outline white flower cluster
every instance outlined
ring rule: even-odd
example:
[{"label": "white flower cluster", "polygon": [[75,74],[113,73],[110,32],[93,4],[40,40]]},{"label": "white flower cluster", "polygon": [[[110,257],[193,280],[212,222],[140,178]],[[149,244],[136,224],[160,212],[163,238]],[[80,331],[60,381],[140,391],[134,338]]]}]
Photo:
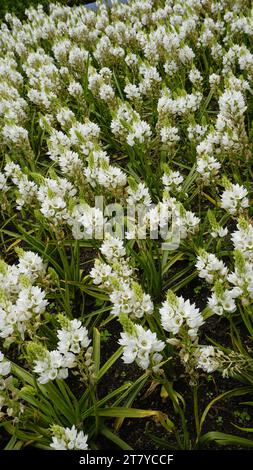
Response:
[{"label": "white flower cluster", "polygon": [[53,105],[57,98],[58,94],[61,90],[60,76],[59,71],[54,62],[52,57],[45,52],[43,48],[39,48],[34,52],[30,52],[27,57],[26,61],[23,65],[23,68],[29,81],[28,98],[37,105],[47,110]]},{"label": "white flower cluster", "polygon": [[[33,344],[30,345],[30,350],[33,354],[32,358],[34,365],[33,369],[36,374],[38,374],[38,382],[43,384],[56,379],[64,379],[68,377],[68,370],[77,367],[77,357],[80,353],[85,357],[87,351],[90,343],[91,342],[88,336],[87,328],[82,326],[81,321],[75,319],[73,320],[69,320],[62,315],[58,317],[63,329],[57,330],[57,339],[58,337],[57,349],[49,351],[41,345]],[[85,359],[88,360],[87,366],[90,367],[91,365],[90,357]],[[88,350],[88,356],[91,354]]]},{"label": "white flower cluster", "polygon": [[73,320],[64,322],[64,327],[60,330],[57,331],[58,342],[57,349],[64,355],[70,352],[77,354],[81,351],[81,347],[87,349],[91,341],[88,337],[88,332],[86,327],[82,326],[81,321],[75,319]]},{"label": "white flower cluster", "polygon": [[92,151],[88,158],[88,166],[85,168],[84,173],[85,177],[92,187],[99,185],[108,190],[113,192],[117,192],[117,188],[121,188],[125,186],[127,182],[126,174],[118,167],[111,165],[109,158],[106,152],[100,149]]},{"label": "white flower cluster", "polygon": [[[241,0],[168,0],[164,2],[131,0],[127,4],[113,1],[110,9],[100,3],[95,13],[82,6],[75,8],[51,4],[48,15],[41,7],[28,9],[24,23],[8,13],[0,28],[0,141],[5,159],[0,174],[1,209],[9,219],[13,201],[20,212],[16,220],[28,219],[42,225],[57,238],[80,240],[88,238],[102,239],[101,256],[91,271],[93,282],[107,293],[112,304],[111,313],[120,318],[124,315],[138,321],[153,313],[154,307],[151,297],[136,280],[133,261],[127,257],[124,243],[116,236],[104,239],[104,227],[107,222],[100,209],[93,204],[94,197],[102,191],[108,203],[121,202],[123,225],[127,207],[143,216],[138,228],[134,211],[126,236],[135,251],[134,239],[148,230],[152,238],[169,242],[171,233],[176,240],[175,249],[188,237],[189,245],[182,243],[185,258],[197,252],[196,267],[200,277],[210,285],[211,293],[206,305],[217,315],[236,313],[237,305],[247,309],[253,302],[253,227],[251,208],[250,162],[252,157],[250,121],[253,72],[253,54],[250,47],[253,32],[250,2]],[[38,255],[28,252],[21,255],[17,265],[0,264],[0,337],[9,342],[35,335],[47,304],[44,291],[37,284],[46,274],[44,263]],[[84,348],[85,367],[92,369],[90,343],[87,331],[78,320],[72,320],[57,331],[58,343],[55,351],[40,350],[34,368],[42,384],[57,378],[67,378],[69,368],[78,367],[79,356]],[[191,346],[197,339],[198,329],[203,323],[203,316],[195,305],[169,292],[160,310],[162,327],[171,334],[189,338]],[[164,345],[154,333],[137,324],[121,333],[124,362],[136,362],[142,369],[155,368],[161,363]],[[53,439],[52,448],[86,448],[86,436],[73,427],[61,430]],[[212,346],[199,348],[198,367],[210,372],[218,368],[218,352]],[[206,227],[206,207],[202,202],[214,204],[219,223],[212,216]],[[0,371],[9,368],[0,354]],[[199,200],[199,218],[191,210]],[[237,225],[230,237],[233,245],[229,245],[229,229]],[[208,252],[199,250],[200,239]],[[234,268],[228,259],[232,253],[234,257]],[[159,255],[155,254],[154,263],[160,263]],[[232,175],[229,182],[222,172]],[[199,228],[199,237],[193,237]]]},{"label": "white flower cluster", "polygon": [[74,424],[71,428],[66,427],[66,428],[56,425],[52,426],[52,434],[53,432],[52,441],[50,447],[55,450],[88,450],[88,445],[87,443],[88,435],[84,435],[84,431],[78,431]]},{"label": "white flower cluster", "polygon": [[214,284],[216,280],[221,279],[225,279],[228,273],[228,268],[224,265],[223,261],[218,259],[214,254],[205,252],[204,250],[201,250],[201,253],[197,256],[197,260],[196,267],[199,273],[199,277],[205,279],[208,284]]},{"label": "white flower cluster", "polygon": [[228,228],[222,226],[221,222],[218,222],[214,212],[212,210],[208,210],[207,214],[211,228],[211,237],[215,238],[213,239],[223,238],[227,236],[228,234]]},{"label": "white flower cluster", "polygon": [[223,262],[214,255],[203,251],[197,258],[196,266],[199,272],[199,276],[205,279],[211,286],[212,292],[211,296],[208,300],[208,306],[214,314],[221,315],[225,312],[231,313],[235,312],[237,308],[236,299],[240,299],[243,305],[248,305],[252,302],[253,296],[253,266],[251,250],[247,252],[247,245],[244,250],[240,250],[241,244],[241,234],[250,232],[250,226],[244,219],[240,219],[238,226],[238,230],[232,234],[232,239],[236,248],[234,252],[235,263],[234,264],[234,270],[230,273]]},{"label": "white flower cluster", "polygon": [[16,206],[18,210],[21,210],[25,205],[32,206],[34,205],[36,200],[37,194],[37,186],[35,182],[29,180],[26,174],[23,173],[19,165],[12,162],[6,164],[4,169],[6,179],[10,178],[17,189]]},{"label": "white flower cluster", "polygon": [[[238,155],[249,155],[248,142],[244,121],[244,113],[247,108],[244,96],[245,91],[248,87],[247,83],[242,79],[238,79],[230,72],[227,79],[227,86],[219,99],[219,112],[215,124],[215,128],[211,127],[209,132],[202,141],[200,141],[197,147],[197,171],[205,184],[209,185],[217,175],[222,165],[220,160],[222,155],[227,154],[229,159],[236,159]],[[244,189],[237,184],[233,185],[231,184],[222,197],[222,207],[228,210],[232,215],[237,208],[247,207],[246,199],[242,201],[240,206],[240,199],[245,198]]]},{"label": "white flower cluster", "polygon": [[235,261],[234,271],[228,275],[227,281],[234,286],[232,290],[237,293],[236,297],[240,297],[241,301],[243,305],[247,305],[252,302],[253,296],[253,265],[252,261],[246,261],[244,253],[236,250],[234,253]]},{"label": "white flower cluster", "polygon": [[157,108],[159,115],[161,118],[166,115],[181,116],[188,113],[197,111],[201,103],[203,97],[201,93],[197,92],[190,94],[183,93],[182,96],[178,96],[172,99],[170,90],[167,89],[162,92],[162,95],[159,100]]},{"label": "white flower cluster", "polygon": [[211,231],[211,236],[214,238],[220,237],[221,238],[225,237],[228,233],[228,231],[227,227],[224,228],[219,226],[215,228],[214,227],[212,233]]},{"label": "white flower cluster", "polygon": [[221,351],[217,352],[217,350],[212,346],[202,346],[198,348],[195,354],[196,360],[196,367],[201,369],[205,372],[207,373],[211,373],[215,371],[220,368],[221,368],[221,359],[223,355]]},{"label": "white flower cluster", "polygon": [[10,361],[9,362],[4,355],[0,350],[0,416],[2,420],[4,416],[10,418],[13,414],[15,417],[14,407],[17,411],[17,412],[21,411],[22,406],[17,405],[18,399],[15,395],[15,391],[13,394],[13,378],[10,374],[12,369],[12,365]]},{"label": "white flower cluster", "polygon": [[23,147],[30,148],[28,133],[23,124],[27,118],[27,111],[28,105],[26,101],[22,96],[23,77],[18,70],[18,64],[11,53],[7,53],[4,57],[0,57],[0,139],[1,143],[19,149]]},{"label": "white flower cluster", "polygon": [[198,308],[196,308],[195,304],[191,304],[189,300],[184,300],[182,296],[178,297],[173,292],[169,290],[167,293],[167,297],[159,311],[161,318],[161,324],[164,330],[173,334],[173,335],[177,335],[181,333],[186,329],[187,334],[193,339],[195,339],[197,335],[199,327],[205,322]]},{"label": "white flower cluster", "polygon": [[231,215],[237,214],[241,212],[249,206],[249,201],[247,196],[248,192],[246,188],[238,184],[230,184],[228,188],[224,190],[221,196],[221,207],[227,211]]},{"label": "white flower cluster", "polygon": [[165,171],[163,175],[162,180],[163,185],[167,191],[169,191],[180,192],[182,187],[183,177],[179,172],[180,171],[173,171],[167,166],[166,165],[165,170]]},{"label": "white flower cluster", "polygon": [[[205,185],[208,185],[216,179],[221,165],[217,158],[219,154],[217,149],[219,142],[219,138],[217,133],[212,130],[206,134],[203,140],[198,139],[194,136],[198,143],[196,147],[197,156],[196,163],[196,170],[199,176],[202,180]],[[189,134],[190,141],[193,137]]]},{"label": "white flower cluster", "polygon": [[33,370],[39,376],[38,381],[41,384],[45,384],[52,380],[59,379],[64,379],[68,377],[68,369],[75,367],[75,356],[71,354],[66,355],[62,355],[59,350],[47,351],[46,348],[43,352],[42,350],[39,358],[34,361],[34,365]]},{"label": "white flower cluster", "polygon": [[122,358],[125,364],[129,364],[135,361],[139,367],[145,370],[149,369],[149,368],[156,372],[159,370],[161,361],[163,357],[160,353],[165,347],[165,343],[157,339],[157,335],[149,330],[145,330],[141,325],[132,325],[132,332],[125,332],[121,333],[121,338],[118,343],[123,347],[123,354]]},{"label": "white flower cluster", "polygon": [[9,265],[1,260],[0,265],[0,337],[4,339],[8,345],[16,339],[24,339],[26,332],[31,333],[32,329],[37,329],[40,323],[40,317],[45,311],[48,302],[45,298],[46,294],[39,286],[33,285],[40,279],[44,279],[46,272],[46,267],[41,258],[36,254],[32,252],[22,252],[22,250],[18,252],[19,257],[19,261],[17,265]]},{"label": "white flower cluster", "polygon": [[[10,374],[11,370],[11,363],[6,359],[1,351],[0,352],[0,391],[4,389],[5,388],[5,384],[6,376],[8,376]],[[0,409],[1,407],[1,394],[0,396]]]},{"label": "white flower cluster", "polygon": [[[200,220],[192,211],[187,211],[182,204],[175,198],[170,196],[169,191],[172,190],[176,191],[174,180],[164,193],[163,200],[155,206],[150,208],[145,218],[146,223],[150,230],[151,236],[156,239],[160,227],[160,233],[163,239],[168,241],[172,235],[175,241],[175,249],[177,248],[181,241],[197,232]],[[175,178],[176,181],[181,181],[181,176],[176,173]],[[163,180],[165,182],[170,182],[164,175]],[[181,189],[179,185],[179,191]]]},{"label": "white flower cluster", "polygon": [[239,296],[241,292],[239,288],[226,289],[221,282],[217,281],[214,286],[212,295],[208,300],[208,306],[214,314],[221,315],[225,312],[233,313],[236,309],[235,299]]},{"label": "white flower cluster", "polygon": [[246,260],[253,261],[253,228],[252,221],[246,220],[241,217],[238,221],[237,226],[237,230],[232,233],[231,237],[235,250],[238,250],[242,252]]},{"label": "white flower cluster", "polygon": [[129,206],[133,206],[138,207],[138,204],[139,205],[146,208],[150,207],[152,203],[149,191],[145,184],[141,183],[137,184],[135,181],[129,180],[129,186],[127,189],[128,196],[127,198],[127,202]]},{"label": "white flower cluster", "polygon": [[7,177],[3,174],[5,173],[0,172],[0,188],[1,194],[2,194],[8,190],[7,181]]},{"label": "white flower cluster", "polygon": [[39,187],[37,193],[37,198],[40,205],[40,210],[44,217],[50,220],[52,224],[57,224],[59,222],[63,222],[69,220],[68,203],[70,200],[73,201],[73,197],[75,196],[77,191],[71,183],[67,179],[63,178],[55,178],[57,179],[46,178],[43,183]]},{"label": "white flower cluster", "polygon": [[64,108],[59,117],[59,111],[56,116],[64,130],[67,126],[67,135],[62,131],[58,131],[50,125],[50,136],[48,140],[49,153],[50,157],[53,161],[57,162],[63,174],[69,176],[73,179],[77,186],[84,185],[86,181],[93,187],[99,185],[109,190],[114,190],[122,187],[126,185],[126,176],[120,168],[110,164],[110,159],[105,150],[103,150],[98,138],[100,133],[98,126],[92,123],[81,124],[76,120],[74,115],[71,110]]},{"label": "white flower cluster", "polygon": [[98,141],[100,134],[100,130],[99,126],[95,123],[88,120],[84,123],[78,122],[78,121],[70,128],[69,132],[69,136],[71,144],[79,151],[85,155],[89,155],[90,150],[94,149],[94,143]]},{"label": "white flower cluster", "polygon": [[151,129],[148,123],[141,119],[137,111],[134,111],[128,103],[122,103],[118,108],[114,118],[111,123],[111,128],[112,132],[116,137],[125,142],[131,147],[142,144],[149,141],[151,134]]},{"label": "white flower cluster", "polygon": [[243,374],[252,368],[252,359],[238,352],[232,350],[224,352],[220,349],[216,347],[210,346],[197,346],[193,358],[194,356],[195,367],[202,370],[207,373],[212,373],[216,371],[221,372],[223,378],[234,377]]},{"label": "white flower cluster", "polygon": [[214,314],[221,315],[225,312],[234,312],[236,309],[235,299],[240,295],[240,291],[236,288],[228,289],[225,286],[228,278],[229,280],[228,269],[223,262],[224,261],[218,259],[213,253],[208,253],[201,249],[201,253],[197,257],[196,267],[200,278],[205,279],[206,282],[211,285],[212,293],[211,297],[208,300],[208,306]]},{"label": "white flower cluster", "polygon": [[108,263],[104,263],[99,260],[95,260],[95,264],[90,273],[94,283],[104,289],[109,293],[109,298],[113,305],[111,312],[114,315],[119,316],[122,314],[126,314],[133,318],[137,319],[142,318],[145,314],[149,315],[153,313],[153,304],[149,294],[144,293],[140,285],[135,280],[133,276],[133,271],[125,257],[126,253],[122,240],[114,237],[110,237],[102,243],[100,250]]},{"label": "white flower cluster", "polygon": [[169,146],[171,146],[180,141],[180,136],[178,135],[179,129],[173,126],[163,126],[160,131],[160,134],[162,143],[166,144]]},{"label": "white flower cluster", "polygon": [[221,168],[221,164],[216,160],[216,158],[206,153],[197,159],[197,163],[196,170],[197,172],[200,176],[204,184],[209,184],[212,179],[217,175],[220,168]]},{"label": "white flower cluster", "polygon": [[74,206],[74,207],[69,216],[69,225],[71,226],[73,238],[77,240],[84,239],[92,239],[90,238],[103,239],[103,233],[105,220],[102,212],[99,208],[91,207],[85,203]]},{"label": "white flower cluster", "polygon": [[93,95],[109,104],[113,102],[115,98],[115,93],[112,84],[111,76],[112,78],[112,72],[109,67],[102,67],[98,73],[92,66],[89,70],[89,75],[88,84],[89,88],[93,94]]}]

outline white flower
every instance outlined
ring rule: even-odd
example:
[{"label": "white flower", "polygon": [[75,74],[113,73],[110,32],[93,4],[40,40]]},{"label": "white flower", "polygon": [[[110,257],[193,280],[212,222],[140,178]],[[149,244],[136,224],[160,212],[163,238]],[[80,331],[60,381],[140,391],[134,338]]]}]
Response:
[{"label": "white flower", "polygon": [[130,285],[126,282],[121,281],[119,286],[116,290],[116,287],[109,296],[110,300],[113,304],[113,309],[112,307],[111,313],[118,316],[122,313],[128,314],[133,318],[142,318],[145,313],[149,315],[153,313],[153,304],[149,294],[145,294],[137,283],[133,282]]},{"label": "white flower", "polygon": [[[109,164],[107,168],[100,167],[97,171],[97,182],[102,186],[112,191],[118,188],[122,187],[126,185],[127,180],[126,176],[120,168],[110,165]],[[86,169],[85,173],[88,177],[88,173]]]},{"label": "white flower", "polygon": [[138,86],[134,85],[136,84],[130,84],[130,83],[125,86],[124,91],[128,100],[140,100],[141,96],[141,94],[139,90]]},{"label": "white flower", "polygon": [[97,124],[90,121],[86,121],[88,122],[82,123],[78,122],[71,127],[69,132],[71,144],[77,146],[84,155],[88,155],[90,151],[94,149],[94,144],[98,141],[100,134],[100,129]]},{"label": "white flower", "polygon": [[5,191],[8,189],[7,180],[6,176],[1,172],[0,173],[0,191],[6,192]]},{"label": "white flower", "polygon": [[191,48],[187,45],[186,45],[179,49],[179,60],[184,64],[188,62],[190,62],[194,59],[195,55],[195,54]]},{"label": "white flower", "polygon": [[46,178],[43,184],[39,188],[37,192],[37,197],[40,204],[40,210],[44,217],[50,219],[52,223],[56,224],[60,222],[63,222],[69,219],[68,207],[68,202],[71,197],[75,196],[77,191],[74,187],[67,179],[63,178],[52,179]]},{"label": "white flower", "polygon": [[11,363],[5,359],[5,358],[2,352],[0,352],[0,377],[2,376],[6,376],[10,374],[11,370]]},{"label": "white flower", "polygon": [[99,208],[93,207],[88,206],[88,204],[80,204],[75,206],[71,214],[69,222],[72,228],[72,233],[74,238],[78,240],[85,239],[93,239],[91,238],[101,239],[103,235],[104,226],[105,220],[102,212]]},{"label": "white flower", "polygon": [[232,90],[226,90],[219,99],[219,103],[220,111],[224,116],[229,118],[231,117],[234,119],[243,116],[243,115],[247,108],[243,95],[240,91]]},{"label": "white flower", "polygon": [[37,193],[37,185],[33,182],[28,180],[28,177],[22,173],[20,166],[12,162],[5,164],[5,172],[6,176],[11,178],[12,182],[17,186],[18,192],[17,200],[16,201],[17,205],[17,209],[20,210],[25,205],[29,206],[33,204],[36,199]]},{"label": "white flower", "polygon": [[16,302],[16,306],[20,311],[25,312],[25,317],[29,318],[33,315],[40,315],[44,312],[48,302],[45,298],[46,294],[42,289],[37,286],[30,286],[32,287],[25,288],[20,291]]},{"label": "white flower", "polygon": [[69,150],[65,150],[60,156],[56,158],[52,158],[52,153],[50,157],[54,160],[58,161],[58,163],[63,174],[70,176],[74,178],[81,174],[85,171],[83,162],[82,161],[79,157],[78,153]]},{"label": "white flower", "polygon": [[214,73],[210,75],[209,76],[209,81],[210,87],[215,87],[219,85],[221,79],[220,75]]},{"label": "white flower", "polygon": [[45,275],[46,271],[46,266],[43,261],[41,257],[37,254],[31,251],[27,251],[22,253],[23,254],[19,256],[19,262],[18,267],[19,271],[27,276],[28,276],[31,281],[35,281],[39,276],[41,277]]},{"label": "white flower", "polygon": [[200,71],[195,68],[192,68],[189,74],[189,79],[195,87],[196,86],[201,85],[203,81],[203,78],[200,72]]},{"label": "white flower", "polygon": [[87,440],[89,435],[84,435],[83,431],[78,431],[73,424],[72,428],[66,428],[58,426],[53,426],[53,432],[52,443],[49,445],[55,450],[88,450]]},{"label": "white flower", "polygon": [[157,335],[149,330],[145,330],[141,325],[135,325],[135,330],[133,334],[125,333],[121,333],[121,338],[118,343],[123,347],[123,361],[128,364],[136,361],[139,367],[145,370],[150,367],[157,371],[159,367],[159,364],[162,360],[162,355],[158,354],[163,350],[165,346],[164,342],[157,339]]},{"label": "white flower", "polygon": [[221,315],[225,312],[224,311],[231,313],[235,311],[236,311],[236,304],[234,299],[238,297],[242,292],[242,290],[237,288],[232,288],[234,289],[225,289],[221,290],[221,292],[216,289],[208,300],[208,307],[212,310],[214,314]]},{"label": "white flower", "polygon": [[68,377],[68,368],[72,368],[75,367],[75,356],[73,353],[69,353],[62,355],[57,349],[52,351],[45,351],[44,357],[41,358],[34,361],[34,372],[39,375],[38,382],[41,384],[45,384],[52,380],[59,379],[64,379]]},{"label": "white flower", "polygon": [[138,59],[137,55],[132,53],[128,53],[125,57],[125,61],[126,63],[129,67],[133,66],[138,65]]},{"label": "white flower", "polygon": [[175,144],[175,143],[180,141],[180,136],[178,135],[179,129],[175,127],[169,126],[171,127],[167,126],[166,127],[162,127],[160,131],[161,141],[166,144],[171,145]]},{"label": "white flower", "polygon": [[242,186],[238,184],[231,184],[231,188],[224,191],[221,197],[221,207],[226,210],[229,214],[233,215],[248,207],[249,206],[248,193],[247,189]]},{"label": "white flower", "polygon": [[77,72],[84,72],[85,67],[88,57],[88,51],[79,47],[76,45],[70,49],[69,56],[69,63],[72,68]]},{"label": "white flower", "polygon": [[56,115],[57,120],[63,128],[70,128],[75,120],[75,115],[72,110],[66,107],[63,107],[59,109]]},{"label": "white flower", "polygon": [[200,142],[205,135],[208,129],[208,126],[204,126],[197,124],[192,124],[187,127],[188,136],[189,140],[193,141]]},{"label": "white flower", "polygon": [[74,98],[79,99],[83,97],[83,89],[80,83],[76,81],[73,81],[69,84],[68,89],[69,94],[73,96]]},{"label": "white flower", "polygon": [[162,306],[159,311],[161,316],[161,323],[164,330],[174,334],[175,335],[179,333],[182,325],[187,325],[188,329],[188,333],[190,337],[195,338],[197,334],[199,327],[205,322],[198,308],[196,308],[195,304],[191,304],[189,300],[184,300],[182,296],[178,297],[170,291],[168,291],[167,300],[162,303]]},{"label": "white flower", "polygon": [[172,189],[177,192],[180,192],[182,186],[181,183],[183,182],[183,178],[181,174],[177,171],[173,171],[169,170],[165,172],[162,178],[162,182],[165,187],[168,191],[172,190]]},{"label": "white flower", "polygon": [[244,253],[245,257],[250,259],[251,260],[253,256],[253,225],[246,220],[241,219],[237,225],[237,229],[236,231],[232,233],[231,238],[235,249],[240,251]]},{"label": "white flower", "polygon": [[218,237],[222,238],[226,236],[228,233],[228,228],[226,227],[224,228],[220,226],[216,226],[218,227],[212,228],[212,232],[210,233],[213,238],[217,238]]},{"label": "white flower", "polygon": [[67,324],[62,329],[57,331],[58,342],[57,347],[58,351],[64,355],[65,355],[69,352],[77,354],[81,351],[81,347],[87,349],[91,341],[88,336],[88,331],[86,327],[82,326],[81,321],[75,319],[70,321],[65,320]]},{"label": "white flower", "polygon": [[112,267],[105,263],[103,263],[99,260],[97,259],[96,258],[94,267],[91,269],[90,274],[91,278],[93,279],[93,283],[96,285],[101,285],[102,289],[104,287],[110,287],[111,283],[110,281],[112,277]]},{"label": "white flower", "polygon": [[215,371],[220,367],[220,363],[219,356],[216,352],[214,347],[212,346],[202,346],[197,349],[197,350],[195,354],[196,360],[196,367],[201,369],[208,373],[211,373]]},{"label": "white flower", "polygon": [[127,189],[128,194],[127,201],[128,204],[133,206],[139,204],[148,207],[150,206],[152,202],[151,199],[148,188],[146,187],[144,183],[140,183],[135,187],[134,188],[129,186]]},{"label": "white flower", "polygon": [[24,128],[20,126],[18,126],[14,124],[5,124],[2,129],[1,133],[4,140],[7,144],[14,144],[20,147],[29,145],[28,131]]},{"label": "white flower", "polygon": [[111,85],[109,84],[103,84],[100,88],[99,95],[100,99],[106,102],[111,102],[115,97],[115,93]]},{"label": "white flower", "polygon": [[111,237],[105,240],[104,240],[100,248],[101,253],[106,257],[107,262],[111,262],[118,258],[124,257],[126,253],[126,251],[124,247],[123,241],[118,238],[113,238]]},{"label": "white flower", "polygon": [[203,97],[200,92],[189,94],[185,96],[179,96],[174,99],[172,99],[170,91],[167,89],[163,90],[161,98],[158,100],[158,104],[157,108],[159,115],[164,116],[168,114],[174,116],[181,116],[189,112],[195,112],[199,107],[201,103]]},{"label": "white flower", "polygon": [[135,145],[136,141],[140,143],[144,143],[144,141],[149,139],[151,136],[151,130],[149,124],[144,121],[135,121],[137,122],[133,123],[132,129],[128,134],[126,140],[129,146],[133,147]]},{"label": "white flower", "polygon": [[114,135],[119,138],[128,143],[132,148],[135,144],[147,142],[151,136],[151,129],[148,123],[142,120],[137,112],[133,110],[129,104],[125,103],[120,106],[115,114],[115,116],[111,123],[111,129]]},{"label": "white flower", "polygon": [[197,158],[197,163],[196,170],[199,174],[203,180],[204,183],[206,184],[217,175],[221,165],[213,156],[206,154],[203,155],[198,157]]},{"label": "white flower", "polygon": [[245,305],[249,304],[251,299],[253,299],[253,265],[252,261],[245,261],[244,257],[244,253],[237,251],[235,258],[235,267],[234,272],[228,275],[227,280],[235,286],[232,290],[239,293],[235,297],[240,297],[242,304]]},{"label": "white flower", "polygon": [[173,60],[169,61],[166,61],[163,66],[164,68],[165,73],[172,77],[177,72],[178,68],[178,67],[177,63]]},{"label": "white flower", "polygon": [[185,239],[188,234],[194,234],[198,229],[198,228],[200,221],[199,217],[196,216],[193,212],[189,211],[185,211],[181,216],[180,225],[180,237],[181,239]]},{"label": "white flower", "polygon": [[199,277],[205,279],[207,283],[212,284],[214,283],[216,279],[222,278],[226,278],[228,271],[222,260],[218,260],[218,259],[215,255],[211,253],[204,252],[197,256],[197,262],[195,266],[199,272]]}]

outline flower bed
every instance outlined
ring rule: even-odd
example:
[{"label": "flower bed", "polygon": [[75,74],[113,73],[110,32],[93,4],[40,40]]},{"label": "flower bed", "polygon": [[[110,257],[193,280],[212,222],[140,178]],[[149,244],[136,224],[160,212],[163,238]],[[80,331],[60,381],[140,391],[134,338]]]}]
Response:
[{"label": "flower bed", "polygon": [[40,6],[26,10],[26,21],[7,13],[0,32],[0,116],[1,164],[0,179],[1,217],[0,306],[0,394],[2,449],[20,449],[28,445],[43,449],[192,449],[223,445],[252,448],[253,332],[253,230],[251,200],[252,196],[252,82],[253,76],[252,33],[253,17],[248,0],[132,0],[125,4],[112,2],[112,8],[99,3],[96,11],[80,6],[50,5],[48,13]]}]

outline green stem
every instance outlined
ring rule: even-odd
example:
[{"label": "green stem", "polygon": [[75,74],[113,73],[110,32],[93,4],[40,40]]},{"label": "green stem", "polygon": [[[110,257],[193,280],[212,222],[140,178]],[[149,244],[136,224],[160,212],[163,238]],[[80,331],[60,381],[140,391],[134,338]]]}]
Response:
[{"label": "green stem", "polygon": [[194,410],[194,414],[196,430],[196,436],[197,434],[196,443],[197,443],[199,439],[200,435],[200,424],[199,417],[198,398],[198,387],[199,386],[195,385],[193,387],[193,392]]},{"label": "green stem", "polygon": [[174,396],[175,394],[172,384],[168,381],[166,380],[164,384],[165,387],[172,401],[175,410],[179,415],[181,419],[183,434],[183,443],[180,436],[176,428],[173,430],[179,449],[184,450],[190,449],[189,448],[189,436],[186,424],[185,416],[183,410],[182,410]]}]

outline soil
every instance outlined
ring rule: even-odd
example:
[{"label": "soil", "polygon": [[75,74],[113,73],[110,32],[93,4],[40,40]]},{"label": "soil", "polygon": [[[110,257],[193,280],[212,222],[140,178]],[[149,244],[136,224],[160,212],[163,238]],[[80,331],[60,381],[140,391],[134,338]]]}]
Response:
[{"label": "soil", "polygon": [[[253,407],[246,405],[242,405],[241,402],[252,400],[252,397],[241,396],[218,401],[211,409],[207,416],[203,429],[202,434],[212,431],[217,431],[245,438],[252,439],[252,434],[238,430],[235,425],[246,428],[253,427]],[[125,419],[123,425],[118,434],[124,440],[136,451],[147,451],[159,449],[164,451],[167,447],[176,449],[178,448],[173,434],[169,434],[155,419]],[[220,374],[215,373],[210,376],[203,373],[200,377],[198,391],[200,417],[207,406],[216,396],[240,386],[237,380],[223,379]],[[115,388],[119,387],[127,381],[135,381],[141,374],[141,370],[137,368],[135,364],[127,365],[123,363],[122,359],[119,359],[105,376],[100,387],[100,397],[104,396]],[[182,365],[178,362],[175,367],[177,372],[177,379],[174,384],[175,390],[183,396],[186,402],[186,408],[185,413],[191,446],[194,450],[196,438],[193,404],[193,393],[189,383],[189,379],[185,374]],[[160,396],[161,386],[157,387],[150,395],[146,396],[148,386],[139,393],[132,406],[134,408],[157,410],[164,413],[180,428],[180,423],[174,412],[169,398],[164,399]],[[210,318],[202,329],[201,341],[205,341],[206,336],[220,340],[223,346],[230,346],[230,339],[227,330],[227,319],[216,319]],[[117,343],[121,329],[119,324],[116,320],[109,323],[106,328],[111,335],[108,340],[102,343],[101,355],[104,363],[118,347]],[[212,441],[203,448],[217,450],[222,448]],[[106,449],[112,448],[112,444],[103,440],[99,443]],[[246,449],[242,447],[229,445],[225,449]],[[244,341],[249,342],[246,332],[241,328]],[[115,423],[110,420],[111,427]]]}]

